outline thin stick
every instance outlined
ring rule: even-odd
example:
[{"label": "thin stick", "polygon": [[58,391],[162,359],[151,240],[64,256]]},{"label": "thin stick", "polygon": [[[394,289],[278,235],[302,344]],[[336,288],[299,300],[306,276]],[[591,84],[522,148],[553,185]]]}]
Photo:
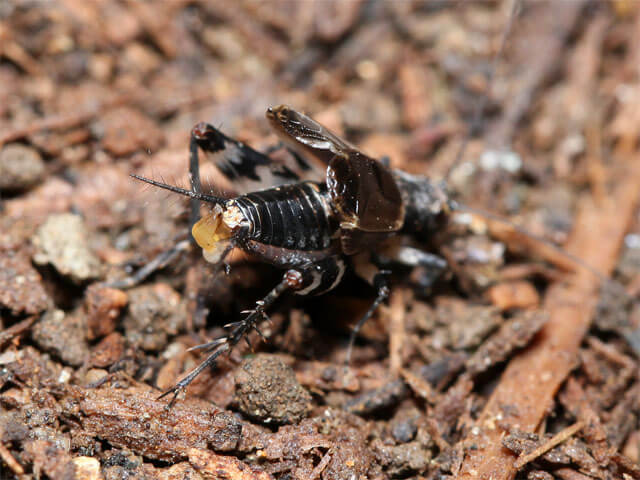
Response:
[{"label": "thin stick", "polygon": [[330,452],[332,451],[328,451],[323,457],[315,468],[314,468],[309,477],[309,480],[314,480],[320,476],[332,458]]},{"label": "thin stick", "polygon": [[24,475],[24,469],[18,462],[8,449],[3,445],[5,444],[0,443],[0,457],[7,465],[12,470],[14,474],[19,475]]},{"label": "thin stick", "polygon": [[524,466],[552,449],[572,436],[584,427],[584,422],[579,421],[574,424],[564,429],[555,435],[542,445],[541,445],[528,454],[521,456],[514,462],[514,468],[518,470]]}]

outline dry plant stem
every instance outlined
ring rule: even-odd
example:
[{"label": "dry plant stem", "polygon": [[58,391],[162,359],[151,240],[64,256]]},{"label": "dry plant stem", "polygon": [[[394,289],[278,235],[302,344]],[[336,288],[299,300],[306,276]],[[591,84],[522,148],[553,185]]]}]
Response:
[{"label": "dry plant stem", "polygon": [[38,317],[36,316],[32,316],[23,320],[0,332],[0,347],[4,347],[6,343],[21,335],[28,330],[35,322]]},{"label": "dry plant stem", "polygon": [[397,377],[402,365],[403,360],[402,356],[402,352],[406,337],[405,326],[405,307],[406,303],[405,299],[406,295],[402,289],[398,289],[392,293],[390,301],[390,348],[390,371],[393,377]]},{"label": "dry plant stem", "polygon": [[584,427],[583,421],[579,421],[574,424],[562,430],[562,431],[555,435],[542,445],[531,452],[518,458],[514,464],[515,469],[519,469],[539,457],[543,455],[550,450],[572,436]]},{"label": "dry plant stem", "polygon": [[22,467],[11,453],[4,445],[5,444],[0,443],[0,457],[4,462],[11,470],[14,474],[19,475],[23,475],[24,471],[23,467]]},{"label": "dry plant stem", "polygon": [[[505,431],[500,424],[533,433],[552,406],[553,398],[573,366],[579,347],[591,321],[597,303],[599,280],[588,271],[578,271],[567,284],[557,283],[550,288],[545,300],[544,309],[549,312],[550,318],[534,341],[510,362],[477,423],[477,428],[466,438],[466,444],[475,448],[468,451],[459,479],[513,479],[517,471],[513,454],[500,444]],[[591,198],[586,197],[581,200],[574,231],[566,249],[606,275],[615,265],[624,235],[631,221],[637,205],[640,188],[640,162],[630,162],[628,172],[618,180],[606,203],[596,206]]]},{"label": "dry plant stem", "polygon": [[322,473],[331,460],[331,451],[328,451],[322,458],[321,460],[311,473],[309,480],[314,480],[317,478],[319,478]]},{"label": "dry plant stem", "polygon": [[554,476],[555,476],[563,480],[591,480],[592,478],[569,468],[562,468],[554,471]]}]

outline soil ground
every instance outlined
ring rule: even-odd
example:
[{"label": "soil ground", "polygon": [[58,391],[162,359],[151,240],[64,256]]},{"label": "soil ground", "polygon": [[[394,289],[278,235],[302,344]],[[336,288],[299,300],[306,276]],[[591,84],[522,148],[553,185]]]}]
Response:
[{"label": "soil ground", "polygon": [[[640,3],[622,0],[609,2],[398,2],[366,1],[268,2],[24,0],[0,3],[0,478],[103,479],[260,479],[445,478],[607,479],[640,478],[640,246],[638,126],[640,122]],[[203,353],[187,349],[218,336],[277,283],[280,271],[234,254],[228,276],[206,263],[192,247],[131,289],[107,286],[131,274],[188,235],[188,201],[130,179],[131,172],[188,188],[188,143],[191,126],[204,120],[260,150],[277,143],[264,118],[266,108],[282,103],[304,111],[375,158],[388,157],[393,167],[440,180],[450,169],[449,186],[459,203],[506,217],[518,228],[483,214],[455,213],[432,236],[405,241],[445,257],[450,267],[432,289],[423,287],[428,272],[415,268],[394,271],[391,297],[361,332],[348,367],[344,365],[350,329],[371,304],[375,291],[351,274],[336,291],[318,298],[288,296],[278,301],[261,330],[268,342],[253,334],[227,357],[200,375],[172,407],[158,396],[198,363]],[[221,193],[232,191],[212,165],[201,165],[203,178]]]}]

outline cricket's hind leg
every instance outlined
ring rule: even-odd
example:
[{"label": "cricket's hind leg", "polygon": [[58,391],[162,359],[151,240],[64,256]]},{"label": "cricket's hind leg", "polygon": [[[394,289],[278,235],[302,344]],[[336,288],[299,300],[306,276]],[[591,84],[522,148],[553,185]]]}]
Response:
[{"label": "cricket's hind leg", "polygon": [[191,350],[202,350],[210,353],[206,359],[190,372],[173,387],[162,394],[159,398],[174,394],[170,404],[174,403],[178,395],[206,368],[214,365],[218,357],[224,353],[227,353],[253,330],[264,338],[257,325],[260,320],[267,318],[266,312],[280,296],[288,290],[302,295],[323,293],[335,287],[341,279],[345,269],[345,262],[338,256],[332,256],[319,261],[289,270],[285,273],[282,279],[263,299],[256,302],[256,307],[248,312],[247,316],[243,320],[229,324],[225,326],[229,331],[225,336],[192,348]]},{"label": "cricket's hind leg", "polygon": [[346,356],[345,364],[349,365],[355,341],[362,327],[372,316],[381,303],[385,301],[389,295],[388,277],[391,271],[381,269],[381,266],[390,267],[395,263],[411,267],[423,267],[425,271],[420,286],[428,289],[437,279],[447,267],[446,261],[439,256],[408,246],[395,246],[388,249],[382,254],[375,255],[375,260],[368,254],[361,254],[354,257],[354,264],[356,273],[375,288],[377,293],[374,301],[368,310],[353,328],[350,337]]},{"label": "cricket's hind leg", "polygon": [[402,265],[408,267],[421,267],[423,271],[420,277],[419,286],[424,289],[430,288],[442,274],[446,269],[448,265],[445,259],[441,257],[410,246],[398,246],[385,252],[381,259],[386,263],[390,262]]},{"label": "cricket's hind leg", "polygon": [[355,341],[363,325],[370,319],[382,302],[383,302],[388,298],[390,291],[387,278],[391,272],[386,270],[379,270],[373,277],[371,282],[377,292],[376,297],[374,301],[366,312],[355,325],[352,329],[349,340],[346,357],[345,358],[345,365],[349,365],[351,360],[352,352]]}]

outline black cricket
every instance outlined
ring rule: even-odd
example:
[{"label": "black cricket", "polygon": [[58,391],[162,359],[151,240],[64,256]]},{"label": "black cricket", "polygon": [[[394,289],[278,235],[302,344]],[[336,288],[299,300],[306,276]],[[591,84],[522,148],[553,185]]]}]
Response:
[{"label": "black cricket", "polygon": [[[228,335],[194,348],[211,352],[204,361],[163,395],[174,394],[174,399],[204,369],[213,364],[221,354],[230,350],[266,316],[265,312],[286,290],[301,295],[317,295],[330,291],[339,284],[348,265],[377,289],[377,295],[372,305],[353,330],[347,357],[359,329],[388,296],[387,272],[382,267],[390,261],[427,268],[429,281],[434,281],[446,267],[446,262],[440,257],[403,244],[402,239],[409,235],[424,236],[438,226],[457,205],[448,196],[445,183],[434,183],[427,178],[392,169],[384,162],[371,158],[312,119],[286,106],[280,106],[267,109],[266,116],[272,127],[285,143],[290,156],[295,160],[291,167],[228,137],[209,124],[199,123],[191,132],[190,153],[191,191],[134,175],[139,180],[191,197],[192,234],[208,262],[223,265],[227,256],[235,247],[285,270],[282,280],[241,321],[228,325]],[[243,186],[248,192],[233,198],[225,199],[203,192],[199,176],[199,151],[203,152],[234,185]],[[210,204],[211,210],[198,221],[201,201]],[[313,166],[321,166],[325,173]]]}]

